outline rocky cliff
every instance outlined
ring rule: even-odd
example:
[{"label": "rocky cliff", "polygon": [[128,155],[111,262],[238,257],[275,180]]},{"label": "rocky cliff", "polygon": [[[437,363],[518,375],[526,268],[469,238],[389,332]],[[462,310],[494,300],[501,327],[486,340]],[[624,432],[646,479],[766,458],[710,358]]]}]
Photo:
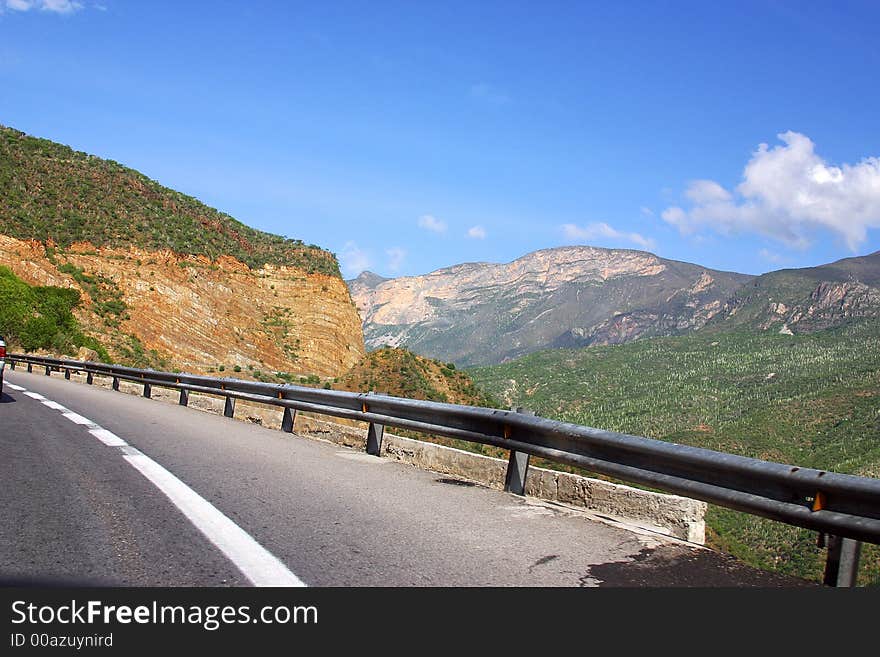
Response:
[{"label": "rocky cliff", "polygon": [[404,346],[424,355],[467,366],[495,363],[546,347],[620,343],[642,337],[671,334],[701,327],[720,311],[730,295],[752,277],[659,258],[647,252],[576,246],[537,251],[507,264],[469,263],[435,271],[427,275],[386,280],[367,271],[348,285],[363,319],[367,347]]},{"label": "rocky cliff", "polygon": [[725,330],[734,327],[744,327],[761,330],[771,330],[783,333],[808,333],[833,327],[857,320],[880,318],[880,251],[869,255],[844,259],[818,267],[780,270],[762,275],[742,287],[726,301],[710,325],[711,329]]},{"label": "rocky cliff", "polygon": [[9,266],[20,278],[31,284],[76,288],[84,299],[77,313],[83,331],[101,341],[118,361],[139,351],[154,352],[157,364],[196,373],[222,367],[231,374],[237,365],[243,372],[260,371],[339,377],[365,356],[360,320],[343,281],[338,276],[308,272],[296,267],[267,264],[254,269],[230,256],[215,258],[136,248],[96,247],[87,243],[76,243],[67,248],[0,235],[0,263]]},{"label": "rocky cliff", "polygon": [[26,283],[75,288],[82,294],[76,313],[83,334],[98,341],[93,346],[107,348],[109,358],[136,366],[175,368],[192,372],[221,371],[259,377],[267,375],[339,377],[365,355],[360,321],[332,253],[300,240],[262,232],[121,164],[0,125],[0,262]]}]

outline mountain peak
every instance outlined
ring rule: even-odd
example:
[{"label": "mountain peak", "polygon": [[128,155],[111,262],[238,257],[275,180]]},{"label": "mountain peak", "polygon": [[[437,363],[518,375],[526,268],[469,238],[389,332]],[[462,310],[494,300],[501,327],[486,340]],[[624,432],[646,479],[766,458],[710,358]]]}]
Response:
[{"label": "mountain peak", "polygon": [[367,347],[406,346],[417,352],[466,366],[500,361],[549,346],[622,342],[649,335],[664,335],[704,325],[720,308],[722,301],[750,277],[667,260],[643,251],[585,246],[567,246],[534,251],[508,263],[464,263],[422,275],[382,280],[375,276],[350,282],[350,291],[362,317]]},{"label": "mountain peak", "polygon": [[356,283],[370,287],[375,287],[390,279],[368,270],[365,270],[354,279],[350,279],[347,283]]}]

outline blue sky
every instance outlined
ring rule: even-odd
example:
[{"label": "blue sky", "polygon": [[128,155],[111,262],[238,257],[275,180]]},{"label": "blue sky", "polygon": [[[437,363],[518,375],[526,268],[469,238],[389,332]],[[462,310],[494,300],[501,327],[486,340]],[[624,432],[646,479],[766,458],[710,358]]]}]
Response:
[{"label": "blue sky", "polygon": [[387,276],[418,274],[465,261],[507,262],[536,249],[572,244],[648,249],[660,256],[749,273],[821,263],[880,250],[880,5],[876,2],[306,2],[218,2],[0,0],[0,123],[126,164],[257,228],[314,243],[338,253],[347,277],[367,268]]}]

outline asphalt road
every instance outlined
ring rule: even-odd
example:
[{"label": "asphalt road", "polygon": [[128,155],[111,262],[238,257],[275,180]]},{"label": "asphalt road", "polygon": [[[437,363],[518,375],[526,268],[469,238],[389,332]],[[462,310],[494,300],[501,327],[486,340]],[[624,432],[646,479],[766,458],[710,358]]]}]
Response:
[{"label": "asphalt road", "polygon": [[247,586],[254,584],[345,586],[795,586],[801,582],[750,569],[726,556],[653,535],[595,521],[584,513],[474,485],[460,485],[448,477],[341,447],[186,408],[51,377],[8,370],[0,410],[0,583],[77,584],[123,586]]}]

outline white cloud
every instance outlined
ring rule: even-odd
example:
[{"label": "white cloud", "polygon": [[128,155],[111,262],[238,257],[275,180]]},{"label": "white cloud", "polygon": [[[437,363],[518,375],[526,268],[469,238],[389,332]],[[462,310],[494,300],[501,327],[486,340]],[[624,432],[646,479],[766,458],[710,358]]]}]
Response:
[{"label": "white cloud", "polygon": [[685,195],[695,204],[725,203],[730,201],[732,197],[722,186],[715,182],[710,180],[695,180],[690,185]]},{"label": "white cloud", "polygon": [[640,209],[641,214],[647,217],[653,217],[655,213],[652,209],[646,206],[641,206]]},{"label": "white cloud", "polygon": [[431,215],[424,215],[418,219],[418,225],[422,228],[438,234],[442,234],[446,232],[447,228],[447,224],[443,221]]},{"label": "white cloud", "polygon": [[472,227],[467,231],[466,236],[472,239],[485,239],[487,236],[487,232],[481,225],[477,225]]},{"label": "white cloud", "polygon": [[33,9],[38,9],[44,11],[63,14],[67,14],[72,13],[83,8],[83,4],[74,0],[5,0],[5,7],[11,10],[23,12]]},{"label": "white cloud", "polygon": [[785,262],[786,260],[784,257],[777,253],[769,250],[765,248],[763,248],[758,251],[760,257],[767,261],[775,264],[779,264]]},{"label": "white cloud", "polygon": [[60,13],[70,13],[78,10],[83,7],[82,3],[70,0],[42,0],[41,5],[42,10]]},{"label": "white cloud", "polygon": [[391,247],[385,251],[386,255],[388,258],[386,265],[387,270],[392,273],[397,273],[405,260],[407,254],[406,250],[399,247]]},{"label": "white cloud", "polygon": [[653,240],[645,237],[638,233],[618,231],[605,222],[595,222],[583,227],[572,224],[563,224],[562,229],[567,239],[574,241],[590,241],[602,238],[628,241],[646,249],[653,249],[655,245]]},{"label": "white cloud", "polygon": [[761,143],[745,167],[742,180],[733,194],[712,180],[692,181],[685,193],[691,205],[687,209],[677,206],[668,207],[662,214],[663,219],[676,227],[684,234],[691,234],[707,228],[726,235],[742,232],[755,233],[773,238],[791,246],[803,248],[809,245],[816,229],[824,228],[840,236],[854,252],[866,239],[868,229],[880,227],[880,157],[867,157],[857,164],[830,165],[815,152],[813,142],[805,135],[790,131],[777,136],[784,143],[771,148]]},{"label": "white cloud", "polygon": [[344,277],[349,278],[355,277],[369,268],[371,264],[371,260],[368,254],[357,246],[354,241],[348,241],[344,245],[342,250],[339,255],[340,264]]}]

